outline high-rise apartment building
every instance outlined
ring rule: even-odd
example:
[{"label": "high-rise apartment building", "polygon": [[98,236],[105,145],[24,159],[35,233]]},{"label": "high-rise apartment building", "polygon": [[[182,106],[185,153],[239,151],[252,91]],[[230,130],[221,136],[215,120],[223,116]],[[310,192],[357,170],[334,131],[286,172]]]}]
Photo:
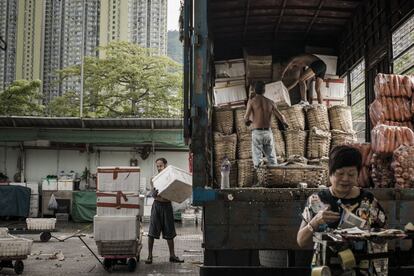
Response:
[{"label": "high-rise apartment building", "polygon": [[101,0],[100,41],[100,45],[105,45],[114,40],[120,40],[127,41],[141,45],[141,46],[154,49],[156,54],[163,55],[167,55],[167,0]]},{"label": "high-rise apartment building", "polygon": [[[99,14],[100,0],[65,0],[63,7],[63,16],[61,50],[61,67],[63,68],[82,63],[82,55],[87,56],[97,56],[97,48],[99,45]],[[80,78],[74,77],[63,82],[61,90],[64,94],[65,91],[80,91]]]},{"label": "high-rise apartment building", "polygon": [[29,0],[18,0],[17,13],[17,33],[16,56],[16,70],[15,75],[16,79],[28,79],[26,80],[42,79],[43,72],[42,72],[43,26],[43,1]]},{"label": "high-rise apartment building", "polygon": [[67,91],[80,91],[80,78],[68,79],[59,84],[57,71],[66,67],[81,63],[82,56],[98,56],[97,47],[105,45],[114,40],[130,41],[144,47],[153,48],[157,54],[166,55],[167,51],[167,0],[10,0],[6,1],[0,0],[0,35],[6,40],[8,45],[7,52],[0,51],[0,90],[16,79],[41,79],[46,102]]},{"label": "high-rise apartment building", "polygon": [[0,35],[6,44],[3,46],[7,46],[5,51],[0,50],[0,91],[5,89],[10,83],[14,81],[15,77],[16,61],[16,46],[17,38],[16,34],[17,30],[17,5],[18,0],[11,0],[7,1],[0,1]]}]

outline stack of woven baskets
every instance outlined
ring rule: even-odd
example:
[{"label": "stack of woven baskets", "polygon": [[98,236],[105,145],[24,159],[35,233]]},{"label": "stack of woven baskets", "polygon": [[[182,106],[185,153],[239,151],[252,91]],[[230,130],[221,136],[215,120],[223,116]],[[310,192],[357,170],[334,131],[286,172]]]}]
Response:
[{"label": "stack of woven baskets", "polygon": [[331,126],[331,138],[332,136],[331,148],[340,145],[347,144],[351,144],[356,142],[356,135],[353,129],[351,110],[350,106],[339,105],[333,106],[329,108],[329,115]]},{"label": "stack of woven baskets", "polygon": [[229,109],[216,109],[214,112],[213,121],[213,125],[214,135],[213,139],[214,143],[214,174],[215,178],[216,186],[219,187],[221,182],[221,165],[224,159],[228,158],[231,164],[230,177],[230,187],[237,187],[237,165],[236,158],[237,140],[237,136],[234,132],[234,119],[233,110]]},{"label": "stack of woven baskets", "polygon": [[254,174],[254,168],[252,158],[252,140],[251,127],[246,126],[244,121],[244,117],[246,112],[246,108],[239,108],[235,110],[235,117],[236,129],[238,140],[238,177],[238,187],[248,187],[252,186],[253,182]]},{"label": "stack of woven baskets", "polygon": [[289,129],[284,132],[285,141],[286,145],[286,157],[288,158],[293,155],[305,156],[306,148],[307,134],[305,130],[305,115],[304,110],[302,105],[293,105],[293,106],[281,110],[281,113],[285,116],[286,120],[289,125]]},{"label": "stack of woven baskets", "polygon": [[307,151],[307,159],[318,159],[329,156],[331,138],[330,129],[330,124],[328,115],[328,111],[326,106],[321,104],[314,104],[306,107],[306,116],[308,124],[309,130],[309,137]]}]

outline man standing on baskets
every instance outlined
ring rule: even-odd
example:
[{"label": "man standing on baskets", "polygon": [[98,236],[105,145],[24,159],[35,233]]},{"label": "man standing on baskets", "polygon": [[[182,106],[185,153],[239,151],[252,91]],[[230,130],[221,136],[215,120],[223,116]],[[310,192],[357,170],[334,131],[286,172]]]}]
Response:
[{"label": "man standing on baskets", "polygon": [[[175,263],[183,263],[184,261],[180,259],[175,255],[174,244],[174,238],[176,234],[174,222],[173,210],[171,201],[165,199],[159,196],[158,195],[158,191],[154,188],[151,179],[152,191],[152,195],[154,198],[154,202],[152,206],[151,213],[149,230],[148,235],[148,251],[149,251],[147,260],[144,262],[147,264],[152,264],[153,258],[153,251],[154,239],[159,239],[162,231],[163,238],[167,241],[170,255],[169,261]],[[158,158],[156,161],[157,171],[159,173],[167,167],[167,160],[164,158]]]},{"label": "man standing on baskets", "polygon": [[277,108],[275,103],[262,95],[265,93],[265,86],[264,82],[260,81],[255,84],[255,96],[248,101],[246,113],[244,118],[246,125],[252,125],[252,158],[255,169],[258,168],[260,160],[264,154],[267,158],[269,166],[273,166],[277,164],[276,154],[274,145],[273,134],[271,127],[271,118],[273,114],[281,121],[285,128],[288,128],[288,124],[284,116]]}]

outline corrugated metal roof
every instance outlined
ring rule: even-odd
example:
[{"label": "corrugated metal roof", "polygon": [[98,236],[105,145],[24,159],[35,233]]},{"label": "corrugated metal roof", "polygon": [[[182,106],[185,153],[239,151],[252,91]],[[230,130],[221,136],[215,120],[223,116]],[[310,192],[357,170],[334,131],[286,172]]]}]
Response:
[{"label": "corrugated metal roof", "polygon": [[77,128],[100,129],[183,129],[183,119],[171,119],[149,118],[100,118],[96,119],[72,117],[42,117],[20,116],[0,116],[0,127],[30,128],[34,127],[53,128]]}]

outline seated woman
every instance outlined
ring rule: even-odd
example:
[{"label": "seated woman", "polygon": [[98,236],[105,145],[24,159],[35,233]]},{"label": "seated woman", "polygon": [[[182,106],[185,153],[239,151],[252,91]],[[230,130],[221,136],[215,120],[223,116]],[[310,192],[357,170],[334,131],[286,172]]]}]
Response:
[{"label": "seated woman", "polygon": [[[297,237],[297,241],[300,247],[304,247],[312,244],[313,232],[321,232],[327,230],[327,228],[336,229],[339,225],[344,208],[361,219],[365,228],[381,228],[385,226],[386,218],[383,210],[371,192],[357,187],[357,180],[362,164],[362,158],[360,152],[351,146],[345,145],[336,147],[330,152],[329,161],[329,177],[331,186],[312,195],[308,198],[307,203],[303,212],[303,219]],[[320,260],[319,256],[314,256],[314,260]],[[385,269],[384,265],[380,265],[383,268],[377,268],[381,270]],[[319,263],[313,263],[313,265],[322,265]],[[374,264],[376,269],[379,264]]]}]

